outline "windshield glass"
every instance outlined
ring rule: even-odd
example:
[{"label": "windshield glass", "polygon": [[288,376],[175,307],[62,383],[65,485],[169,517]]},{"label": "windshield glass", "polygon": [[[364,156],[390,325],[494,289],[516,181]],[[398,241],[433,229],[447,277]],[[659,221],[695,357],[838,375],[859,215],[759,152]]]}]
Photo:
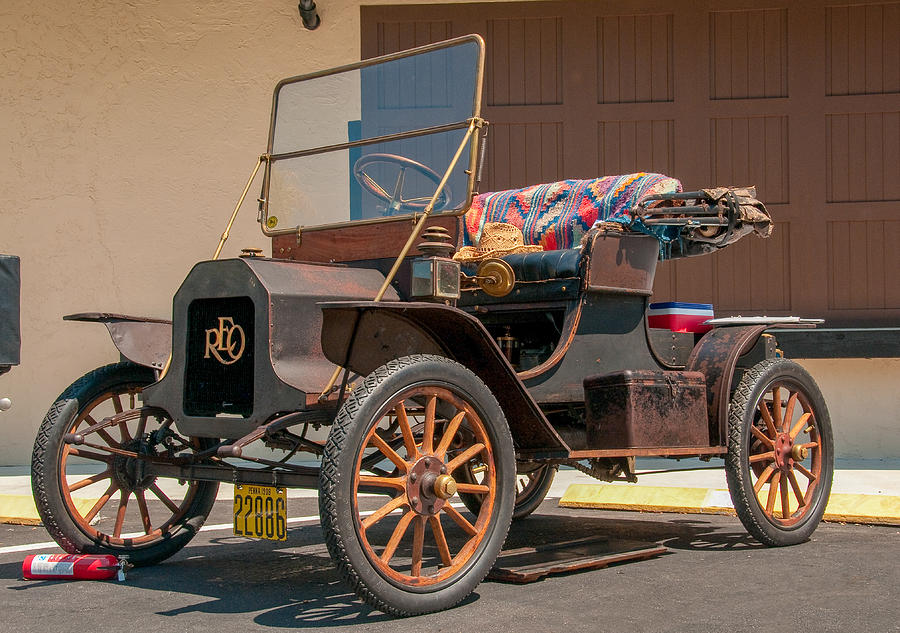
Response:
[{"label": "windshield glass", "polygon": [[[272,232],[405,215],[423,211],[464,139],[470,118],[478,115],[483,49],[480,39],[471,36],[326,72],[282,81],[276,89],[269,145],[270,161],[263,193],[265,203],[264,226]],[[461,211],[469,200],[474,157],[470,139],[436,202],[434,213]]]}]

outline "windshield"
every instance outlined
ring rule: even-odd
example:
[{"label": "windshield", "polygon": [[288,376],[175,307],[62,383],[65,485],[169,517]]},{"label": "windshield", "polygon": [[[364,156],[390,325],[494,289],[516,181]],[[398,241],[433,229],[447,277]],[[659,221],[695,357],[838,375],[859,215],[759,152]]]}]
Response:
[{"label": "windshield", "polygon": [[[276,87],[269,142],[270,158],[263,187],[263,228],[270,234],[356,221],[375,220],[423,212],[465,138],[470,120],[479,114],[484,43],[476,36],[469,36],[312,75],[284,80]],[[460,212],[467,207],[472,189],[477,134],[470,137],[435,204],[434,213]]]}]

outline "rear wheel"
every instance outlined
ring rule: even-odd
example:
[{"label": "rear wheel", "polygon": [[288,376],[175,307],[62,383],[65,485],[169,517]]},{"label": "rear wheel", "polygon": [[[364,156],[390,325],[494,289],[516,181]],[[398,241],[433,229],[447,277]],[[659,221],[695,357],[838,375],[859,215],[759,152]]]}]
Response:
[{"label": "rear wheel", "polygon": [[[32,455],[32,486],[38,512],[48,532],[66,552],[124,555],[135,565],[153,564],[170,556],[186,545],[203,524],[215,500],[218,484],[213,482],[193,482],[164,490],[157,478],[143,474],[143,461],[116,452],[146,453],[162,449],[149,441],[150,434],[168,420],[140,409],[138,398],[142,389],[156,379],[152,370],[129,363],[119,363],[99,368],[85,375],[65,390],[51,407],[40,426]],[[170,429],[163,437],[165,450],[182,453],[206,447],[210,441],[182,437]],[[85,443],[77,446],[67,444],[62,440],[67,433],[83,432],[86,428],[114,415],[122,422],[85,436]]]},{"label": "rear wheel", "polygon": [[[468,596],[491,568],[504,542],[512,514],[515,480],[515,464],[512,440],[501,409],[484,383],[468,369],[444,357],[419,355],[396,359],[370,373],[350,394],[331,429],[323,457],[320,484],[320,513],[328,551],[345,578],[365,602],[393,615],[413,615],[449,608]],[[485,499],[473,516],[460,512],[456,493],[480,494]],[[459,474],[476,458],[485,468],[483,479],[478,484],[464,481]]]},{"label": "rear wheel", "polygon": [[796,363],[783,359],[773,359],[760,362],[744,374],[733,396],[729,411],[729,444],[726,459],[726,477],[735,509],[746,529],[758,540],[770,546],[792,545],[807,540],[822,518],[829,497],[833,472],[833,443],[830,419],[823,397],[812,377]]},{"label": "rear wheel", "polygon": [[[526,463],[517,465],[516,488],[516,494],[512,519],[517,520],[527,517],[538,508],[548,493],[557,472],[557,465]],[[471,461],[461,473],[465,481],[478,484],[483,476],[484,466]],[[460,498],[467,508],[474,513],[479,512],[482,501],[483,495],[476,494],[460,493]]]}]

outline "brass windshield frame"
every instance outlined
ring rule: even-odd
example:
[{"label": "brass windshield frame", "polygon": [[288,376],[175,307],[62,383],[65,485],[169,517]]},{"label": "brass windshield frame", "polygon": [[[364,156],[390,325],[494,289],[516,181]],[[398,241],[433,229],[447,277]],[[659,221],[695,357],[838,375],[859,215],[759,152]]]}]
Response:
[{"label": "brass windshield frame", "polygon": [[[464,214],[471,204],[473,199],[483,120],[480,118],[483,86],[485,47],[484,40],[478,34],[472,34],[316,72],[283,79],[274,88],[262,189],[259,201],[258,221],[265,237],[298,234],[302,232],[332,229],[345,226],[358,226],[390,222],[415,220],[421,213],[412,213],[379,218],[373,218],[307,226],[301,225],[275,230],[269,229],[267,225],[269,214],[269,188],[272,164],[280,160],[308,156],[390,141],[400,140],[455,130],[467,130],[475,122],[474,130],[470,130],[469,137],[470,142],[466,199],[459,209],[440,213],[447,216],[458,216]],[[453,47],[466,42],[474,42],[478,47],[472,117],[458,122],[354,141],[278,154],[273,154],[275,126],[279,93],[285,85],[360,69],[432,51]],[[443,175],[443,182],[447,179],[455,164],[451,164]]]}]

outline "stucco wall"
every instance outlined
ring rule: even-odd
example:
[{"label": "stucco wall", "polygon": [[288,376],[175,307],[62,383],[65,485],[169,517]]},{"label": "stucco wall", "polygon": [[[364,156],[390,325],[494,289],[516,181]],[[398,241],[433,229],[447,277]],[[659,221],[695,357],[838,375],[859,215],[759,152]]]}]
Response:
[{"label": "stucco wall", "polygon": [[900,453],[900,358],[887,359],[809,359],[799,361],[815,379],[823,392],[832,422],[837,456],[849,458],[872,459],[898,459]]},{"label": "stucco wall", "polygon": [[[94,367],[118,360],[103,326],[61,322],[62,314],[97,310],[166,317],[170,312],[170,297],[193,263],[211,256],[228,215],[259,154],[264,151],[272,88],[279,78],[355,60],[359,55],[359,3],[348,0],[320,0],[321,28],[312,32],[302,29],[295,1],[226,0],[218,3],[163,0],[127,3],[102,0],[34,2],[3,0],[0,11],[0,250],[22,257],[22,364],[0,380],[0,394],[13,398],[13,409],[0,414],[0,465],[27,464],[35,431],[49,403],[74,379]],[[885,446],[896,417],[900,361],[853,361],[852,365],[818,361],[807,364],[824,385],[834,419],[840,419],[840,451],[858,455],[899,449],[896,431]],[[255,204],[244,208],[223,256],[236,255],[243,246],[269,247],[255,223]],[[874,417],[886,425],[853,431]]]},{"label": "stucco wall", "polygon": [[[13,398],[13,408],[0,415],[0,464],[27,463],[35,431],[49,403],[75,378],[92,368],[118,359],[103,326],[62,323],[61,314],[95,310],[168,317],[172,294],[193,263],[211,256],[229,214],[259,154],[265,150],[272,90],[277,79],[359,59],[359,2],[325,0],[320,3],[321,27],[313,32],[302,28],[295,1],[228,0],[216,3],[152,0],[133,3],[102,0],[37,2],[6,0],[0,4],[0,250],[22,257],[22,364],[0,379],[0,394]],[[233,256],[244,246],[268,247],[255,222],[256,185],[222,255]]]}]

